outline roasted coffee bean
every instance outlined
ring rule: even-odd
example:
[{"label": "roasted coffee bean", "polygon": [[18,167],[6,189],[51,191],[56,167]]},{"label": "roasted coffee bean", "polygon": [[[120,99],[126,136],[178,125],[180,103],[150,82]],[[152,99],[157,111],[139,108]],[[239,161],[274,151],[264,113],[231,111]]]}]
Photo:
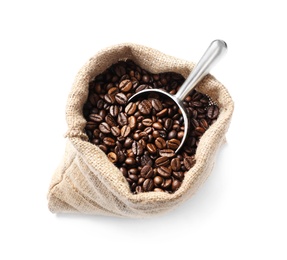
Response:
[{"label": "roasted coffee bean", "polygon": [[107,134],[111,132],[111,129],[109,125],[105,122],[101,123],[99,126],[99,130],[103,133]]},{"label": "roasted coffee bean", "polygon": [[126,137],[130,134],[131,130],[131,129],[128,125],[124,125],[121,129],[121,136]]},{"label": "roasted coffee bean", "polygon": [[169,157],[167,158],[174,157],[175,153],[174,150],[168,149],[163,149],[159,151],[160,156],[165,157]]},{"label": "roasted coffee bean", "polygon": [[218,117],[219,113],[219,111],[218,106],[212,105],[208,107],[207,110],[207,117],[211,119],[216,119]]},{"label": "roasted coffee bean", "polygon": [[116,105],[112,105],[111,107],[110,105],[109,114],[110,112],[111,116],[116,117],[117,117],[117,116],[119,112],[119,107]]},{"label": "roasted coffee bean", "polygon": [[176,137],[177,135],[177,131],[175,130],[173,130],[169,132],[168,135],[168,139],[172,139]]},{"label": "roasted coffee bean", "polygon": [[152,166],[153,165],[153,161],[152,160],[148,155],[144,154],[141,158],[141,166],[149,165]]},{"label": "roasted coffee bean", "polygon": [[128,121],[128,119],[126,115],[124,115],[126,114],[122,112],[120,113],[119,114],[117,118],[117,123],[120,125],[118,126],[122,126],[127,125]]},{"label": "roasted coffee bean", "polygon": [[163,109],[156,114],[157,117],[162,118],[166,116],[167,116],[168,110],[169,109],[165,108]]},{"label": "roasted coffee bean", "polygon": [[113,95],[107,94],[104,96],[104,100],[109,104],[114,104],[115,102],[115,96]]},{"label": "roasted coffee bean", "polygon": [[177,139],[173,139],[175,138],[171,139],[167,142],[167,148],[174,150],[176,150],[179,146],[181,142]]},{"label": "roasted coffee bean", "polygon": [[142,120],[142,124],[145,126],[151,126],[153,123],[152,119],[148,118],[146,118]]},{"label": "roasted coffee bean", "polygon": [[143,147],[140,142],[138,142],[134,141],[132,144],[132,150],[135,155],[142,155],[144,151]]},{"label": "roasted coffee bean", "polygon": [[172,159],[170,164],[173,171],[179,171],[181,167],[181,160],[178,158],[174,158]]},{"label": "roasted coffee bean", "polygon": [[121,132],[119,128],[115,126],[113,126],[112,128],[111,126],[111,131],[112,135],[116,137],[120,136]]},{"label": "roasted coffee bean", "polygon": [[152,179],[146,179],[143,184],[143,187],[144,191],[148,192],[146,191],[152,191],[154,188],[154,183]]},{"label": "roasted coffee bean", "polygon": [[115,120],[111,114],[109,114],[105,116],[105,121],[108,125],[112,127],[113,126],[117,126],[117,124]]},{"label": "roasted coffee bean", "polygon": [[156,122],[152,124],[152,127],[157,130],[162,130],[163,128],[162,124],[160,122]]},{"label": "roasted coffee bean", "polygon": [[115,95],[115,99],[116,101],[119,105],[123,105],[126,104],[128,99],[127,100],[127,96],[123,93],[118,93]]},{"label": "roasted coffee bean", "polygon": [[192,156],[193,157],[188,157],[184,158],[183,162],[185,167],[186,167],[187,170],[191,169],[194,165],[195,163],[196,162],[194,157]]},{"label": "roasted coffee bean", "polygon": [[172,181],[172,183],[171,188],[173,192],[174,192],[179,189],[180,185],[181,187],[181,182],[179,180],[175,179]]},{"label": "roasted coffee bean", "polygon": [[155,110],[157,112],[162,110],[163,109],[162,102],[161,104],[160,100],[156,99],[152,99],[152,106]]},{"label": "roasted coffee bean", "polygon": [[172,174],[173,177],[181,181],[184,179],[184,172],[182,171],[173,171]]},{"label": "roasted coffee bean", "polygon": [[131,81],[127,79],[128,80],[125,80],[121,81],[119,85],[119,89],[123,92],[129,92],[131,89],[133,85]]},{"label": "roasted coffee bean", "polygon": [[169,158],[165,156],[163,157],[158,157],[155,161],[155,165],[159,167],[160,166],[168,166],[170,163]]},{"label": "roasted coffee bean", "polygon": [[109,137],[105,137],[103,140],[104,144],[106,144],[108,146],[115,146],[115,140],[113,138]]},{"label": "roasted coffee bean", "polygon": [[167,130],[171,130],[173,124],[173,120],[171,118],[167,118],[164,123],[164,128]]},{"label": "roasted coffee bean", "polygon": [[118,159],[117,155],[115,154],[117,153],[112,152],[108,153],[107,158],[108,156],[108,158],[112,163],[116,163]]},{"label": "roasted coffee bean", "polygon": [[150,114],[152,106],[150,101],[145,99],[146,100],[141,101],[139,104],[138,108],[141,113],[145,115]]},{"label": "roasted coffee bean", "polygon": [[126,111],[127,115],[132,115],[136,112],[137,108],[137,105],[135,103],[131,102],[129,102],[125,108],[125,113]]},{"label": "roasted coffee bean", "polygon": [[185,98],[183,104],[188,113],[191,127],[188,137],[180,151],[175,155],[175,151],[179,146],[184,135],[184,122],[181,112],[174,102],[157,94],[151,94],[132,102],[127,103],[129,98],[134,94],[144,89],[152,88],[163,89],[174,96],[184,81],[183,77],[176,73],[167,73],[153,74],[141,68],[132,61],[128,60],[116,63],[89,83],[89,94],[87,102],[83,107],[83,113],[86,123],[85,130],[90,142],[98,146],[107,155],[108,159],[118,167],[129,183],[131,192],[136,193],[153,191],[173,193],[180,187],[186,173],[195,163],[195,152],[202,135],[217,118],[219,114],[219,108],[206,95],[193,90],[189,96]]},{"label": "roasted coffee bean", "polygon": [[162,184],[164,180],[161,176],[158,176],[154,177],[154,183],[156,187],[160,187]]},{"label": "roasted coffee bean", "polygon": [[155,154],[157,151],[157,149],[155,145],[151,143],[148,143],[146,147],[148,152],[151,154]]},{"label": "roasted coffee bean", "polygon": [[104,119],[99,115],[97,114],[90,114],[89,116],[89,120],[90,118],[91,120],[96,122],[99,123]]},{"label": "roasted coffee bean", "polygon": [[155,140],[155,144],[158,149],[162,149],[166,148],[166,143],[165,139],[164,139],[161,137],[157,137]]},{"label": "roasted coffee bean", "polygon": [[202,136],[204,133],[206,129],[202,127],[198,126],[200,127],[196,127],[194,130],[194,133],[198,136]]},{"label": "roasted coffee bean", "polygon": [[128,165],[132,165],[132,166],[136,164],[136,162],[134,158],[132,157],[127,157],[125,161],[126,164]]},{"label": "roasted coffee bean", "polygon": [[171,175],[171,168],[163,166],[161,166],[157,168],[157,172],[161,177],[165,178],[169,178]]},{"label": "roasted coffee bean", "polygon": [[141,170],[140,175],[144,178],[149,179],[147,178],[152,178],[153,174],[153,170],[151,166],[149,165],[145,165]]}]

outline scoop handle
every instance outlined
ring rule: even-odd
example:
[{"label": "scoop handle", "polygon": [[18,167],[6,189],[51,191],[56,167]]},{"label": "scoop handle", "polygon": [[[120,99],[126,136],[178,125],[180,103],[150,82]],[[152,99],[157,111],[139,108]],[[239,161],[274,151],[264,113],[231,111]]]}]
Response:
[{"label": "scoop handle", "polygon": [[203,77],[207,75],[215,64],[226,54],[227,50],[227,44],[222,40],[214,40],[210,45],[199,61],[194,68],[178,91],[175,96],[177,100],[183,101],[190,93],[193,89],[203,78]]}]

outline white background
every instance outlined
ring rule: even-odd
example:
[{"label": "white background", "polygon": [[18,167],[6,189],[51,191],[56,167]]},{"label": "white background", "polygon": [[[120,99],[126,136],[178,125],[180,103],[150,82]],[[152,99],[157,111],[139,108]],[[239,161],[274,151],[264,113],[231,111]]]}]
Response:
[{"label": "white background", "polygon": [[[0,0],[0,7],[0,139],[1,166],[0,193],[0,259],[212,259],[287,259],[287,227],[286,201],[287,197],[286,140],[286,33],[287,16],[284,1],[203,1],[83,1],[16,1]],[[90,57],[103,48],[117,43],[132,42],[149,46],[171,55],[196,62],[212,40],[218,38],[225,40],[229,48],[228,55],[211,71],[228,89],[235,103],[235,111],[227,137],[227,142],[219,152],[216,165],[209,179],[191,199],[172,212],[163,216],[144,220],[122,219],[107,217],[75,215],[53,215],[48,211],[46,195],[52,175],[63,155],[66,140],[63,136],[66,130],[65,115],[66,100],[77,71]]]}]

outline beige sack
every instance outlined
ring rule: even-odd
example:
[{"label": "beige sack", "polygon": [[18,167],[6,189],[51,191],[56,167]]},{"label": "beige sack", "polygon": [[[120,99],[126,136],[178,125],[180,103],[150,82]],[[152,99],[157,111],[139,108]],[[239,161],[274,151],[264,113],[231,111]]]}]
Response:
[{"label": "beige sack", "polygon": [[149,192],[133,195],[126,180],[118,168],[111,163],[103,152],[96,146],[88,142],[88,138],[84,131],[86,121],[83,116],[82,111],[83,106],[87,99],[89,88],[89,82],[113,64],[121,60],[131,59],[144,69],[154,73],[173,71],[187,77],[194,65],[189,62],[169,56],[150,48],[133,44],[120,44],[102,50],[89,60],[78,73],[68,99],[66,110],[66,118],[68,126],[66,148],[63,160],[57,169],[52,179],[48,194],[49,208],[53,213],[70,212],[127,217],[146,217],[166,212],[174,208],[184,201],[190,198],[198,188],[207,178],[213,167],[216,153],[223,141],[230,122],[233,110],[233,102],[228,92],[223,85],[209,74],[196,89],[201,92],[209,95],[218,105],[220,109],[220,114],[216,122],[205,132],[200,141],[195,155],[196,163],[186,174],[181,186],[175,193],[171,194],[163,192]]}]

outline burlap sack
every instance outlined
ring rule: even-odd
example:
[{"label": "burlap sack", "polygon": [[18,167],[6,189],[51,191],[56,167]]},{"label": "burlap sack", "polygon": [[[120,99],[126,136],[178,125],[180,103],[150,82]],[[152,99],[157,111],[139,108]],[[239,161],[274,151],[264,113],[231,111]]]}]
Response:
[{"label": "burlap sack", "polygon": [[153,73],[172,71],[179,73],[186,78],[194,66],[194,64],[162,53],[156,50],[143,46],[132,44],[120,44],[105,49],[99,52],[84,65],[77,75],[67,103],[66,112],[66,118],[68,126],[67,136],[67,143],[63,161],[58,167],[52,179],[48,194],[49,208],[53,213],[70,212],[127,217],[146,217],[166,212],[174,208],[184,201],[190,198],[198,188],[207,178],[213,167],[216,153],[223,141],[230,122],[233,110],[233,102],[226,88],[212,76],[208,75],[196,89],[201,92],[208,94],[218,105],[220,109],[220,115],[216,122],[205,132],[200,141],[197,149],[195,166],[188,171],[180,188],[173,194],[161,192],[148,192],[135,195],[131,193],[127,182],[120,171],[108,160],[106,155],[96,146],[90,143],[84,131],[86,122],[82,114],[82,108],[88,97],[88,83],[97,75],[113,64],[121,60],[131,59],[143,68]]}]

